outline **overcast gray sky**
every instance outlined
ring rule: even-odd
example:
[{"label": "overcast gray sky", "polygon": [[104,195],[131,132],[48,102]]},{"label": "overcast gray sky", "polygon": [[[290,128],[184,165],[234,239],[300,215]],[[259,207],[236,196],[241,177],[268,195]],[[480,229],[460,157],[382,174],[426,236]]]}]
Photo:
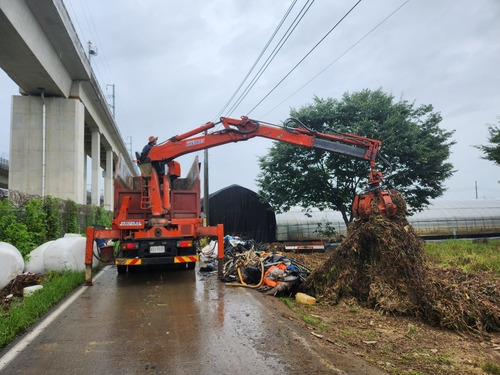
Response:
[{"label": "overcast gray sky", "polygon": [[[442,198],[452,200],[476,199],[476,187],[479,199],[500,199],[500,168],[481,158],[481,153],[472,146],[487,143],[487,124],[498,124],[500,109],[500,2],[496,0],[409,0],[363,0],[322,42],[281,85],[269,94],[273,88],[332,28],[357,1],[319,1],[314,2],[290,38],[251,91],[235,110],[222,114],[238,118],[243,115],[266,122],[279,123],[289,117],[289,111],[311,103],[313,96],[339,98],[346,92],[380,88],[396,97],[420,104],[431,104],[443,117],[441,128],[455,130],[451,161],[457,171],[446,183],[448,189]],[[132,139],[133,150],[141,150],[150,134],[158,136],[161,141],[215,119],[247,74],[293,1],[193,0],[178,1],[150,0],[123,0],[116,2],[97,0],[63,0],[84,47],[91,40],[99,55],[92,57],[92,65],[104,92],[111,96],[111,84],[115,84],[116,120],[122,135]],[[272,143],[261,138],[210,149],[210,191],[214,192],[233,183],[257,191],[255,179],[259,171],[257,157],[265,154]],[[18,94],[18,87],[0,70],[0,122],[4,136],[0,140],[0,156],[8,158],[11,96]],[[189,155],[180,159],[185,172],[195,155]],[[399,10],[365,38],[361,39],[402,4]],[[293,19],[306,0],[297,2],[289,18]],[[280,30],[276,42],[284,34]],[[268,94],[267,98],[255,107]]]}]

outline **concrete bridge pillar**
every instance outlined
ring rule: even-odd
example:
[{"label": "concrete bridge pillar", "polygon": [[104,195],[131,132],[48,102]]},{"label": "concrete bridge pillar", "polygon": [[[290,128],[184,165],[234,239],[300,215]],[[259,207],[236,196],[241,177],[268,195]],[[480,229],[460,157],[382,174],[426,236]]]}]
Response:
[{"label": "concrete bridge pillar", "polygon": [[12,104],[10,161],[9,176],[9,189],[42,196],[50,195],[66,199],[70,199],[82,204],[86,203],[85,175],[84,118],[85,113],[84,106],[79,100],[53,97],[33,96],[14,96]]},{"label": "concrete bridge pillar", "polygon": [[100,206],[100,188],[99,184],[100,176],[100,133],[98,129],[92,129],[91,144],[92,175],[91,192],[91,204],[96,206]]},{"label": "concrete bridge pillar", "polygon": [[113,160],[113,151],[110,149],[106,149],[106,167],[104,175],[104,206],[103,206],[106,210],[113,211],[114,201],[114,194],[113,190],[114,186],[113,165],[114,165]]}]

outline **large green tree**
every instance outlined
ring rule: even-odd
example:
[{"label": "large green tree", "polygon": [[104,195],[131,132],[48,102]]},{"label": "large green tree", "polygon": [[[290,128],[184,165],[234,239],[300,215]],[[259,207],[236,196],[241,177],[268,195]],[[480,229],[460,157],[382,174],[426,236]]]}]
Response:
[{"label": "large green tree", "polygon": [[[453,165],[447,161],[450,154],[450,148],[455,142],[451,140],[453,133],[440,128],[441,115],[433,110],[431,105],[416,106],[405,100],[395,101],[394,97],[380,90],[367,90],[344,95],[341,100],[314,98],[314,103],[291,111],[291,117],[296,118],[306,126],[317,131],[327,133],[332,131],[345,132],[380,140],[384,143],[379,154],[384,156],[392,165],[392,171],[378,160],[377,168],[384,173],[383,188],[400,190],[411,212],[422,210],[434,198],[441,196],[444,191],[444,181],[453,174]],[[368,162],[343,155],[276,142],[265,156],[259,158],[260,172],[257,178],[259,193],[277,212],[284,212],[295,206],[337,210],[341,212],[346,223],[353,219],[350,209],[354,196],[367,187],[369,170]]]},{"label": "large green tree", "polygon": [[[483,158],[492,161],[496,164],[500,166],[500,129],[496,126],[492,125],[488,125],[489,135],[488,141],[491,145],[481,145],[476,147],[481,150],[484,154]],[[500,116],[498,120],[500,124]]]}]

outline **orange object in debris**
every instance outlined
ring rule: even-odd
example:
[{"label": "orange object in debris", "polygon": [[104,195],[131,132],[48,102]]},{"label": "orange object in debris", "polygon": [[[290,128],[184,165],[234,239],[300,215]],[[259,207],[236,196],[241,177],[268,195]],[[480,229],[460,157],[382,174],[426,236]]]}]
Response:
[{"label": "orange object in debris", "polygon": [[275,270],[279,269],[284,271],[287,267],[285,264],[281,263],[277,264],[279,265],[274,265],[270,267],[269,268],[265,273],[264,276],[263,284],[273,287],[277,286],[280,281],[278,281],[272,280],[267,278],[269,274]]}]

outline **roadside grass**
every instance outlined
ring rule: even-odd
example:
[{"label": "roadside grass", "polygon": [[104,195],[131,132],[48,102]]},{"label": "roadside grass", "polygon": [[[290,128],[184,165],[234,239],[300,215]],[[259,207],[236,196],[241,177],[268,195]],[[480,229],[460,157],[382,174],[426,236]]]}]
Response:
[{"label": "roadside grass", "polygon": [[483,364],[482,363],[481,367],[483,370],[489,374],[498,375],[500,375],[500,364],[490,363],[492,362],[487,362]]},{"label": "roadside grass", "polygon": [[[281,297],[280,300],[290,309],[298,314],[304,322],[319,329],[324,329],[327,325],[319,320],[319,319],[312,315],[301,311],[297,308],[298,302],[291,298],[285,297]],[[310,308],[314,308],[313,306],[305,305],[303,305]]]},{"label": "roadside grass", "polygon": [[427,242],[423,248],[430,261],[440,267],[450,266],[460,268],[467,272],[491,271],[500,277],[500,241],[496,240],[475,241],[473,240],[449,240],[442,242]]},{"label": "roadside grass", "polygon": [[46,277],[42,282],[43,288],[37,291],[29,297],[15,299],[9,309],[5,311],[0,308],[0,349],[4,347],[16,337],[24,332],[29,326],[33,324],[52,307],[77,287],[83,283],[85,279],[85,272],[66,271],[64,272],[49,272]]}]

